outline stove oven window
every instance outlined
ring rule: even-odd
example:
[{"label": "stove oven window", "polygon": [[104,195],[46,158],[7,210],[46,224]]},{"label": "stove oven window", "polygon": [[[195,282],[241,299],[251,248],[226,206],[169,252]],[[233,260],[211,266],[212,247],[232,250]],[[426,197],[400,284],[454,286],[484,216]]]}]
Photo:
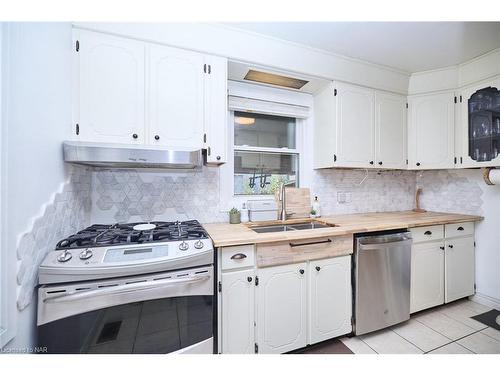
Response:
[{"label": "stove oven window", "polygon": [[181,297],[168,298],[121,305],[84,313],[48,323],[39,327],[39,343],[47,348],[48,353],[91,353],[95,354],[138,353],[156,354],[168,353],[185,348],[212,337],[213,333],[213,296],[187,296]]}]

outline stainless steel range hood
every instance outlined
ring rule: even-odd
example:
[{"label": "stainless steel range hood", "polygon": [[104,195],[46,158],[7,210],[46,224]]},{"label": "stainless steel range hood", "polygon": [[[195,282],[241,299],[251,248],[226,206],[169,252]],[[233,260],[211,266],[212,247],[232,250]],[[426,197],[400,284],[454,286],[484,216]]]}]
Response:
[{"label": "stainless steel range hood", "polygon": [[64,142],[63,147],[64,161],[66,162],[91,166],[115,168],[151,168],[174,169],[192,169],[201,168],[203,159],[201,150],[173,150],[158,146],[134,145],[86,142]]}]

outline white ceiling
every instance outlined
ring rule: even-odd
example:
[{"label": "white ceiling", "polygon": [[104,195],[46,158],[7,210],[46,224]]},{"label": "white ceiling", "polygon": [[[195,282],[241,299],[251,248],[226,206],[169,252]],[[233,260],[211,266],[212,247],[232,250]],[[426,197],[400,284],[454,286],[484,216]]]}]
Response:
[{"label": "white ceiling", "polygon": [[384,65],[410,73],[455,65],[464,62],[494,49],[500,47],[500,22],[250,22],[252,23],[232,23],[227,25],[234,27],[313,47],[346,56]]}]

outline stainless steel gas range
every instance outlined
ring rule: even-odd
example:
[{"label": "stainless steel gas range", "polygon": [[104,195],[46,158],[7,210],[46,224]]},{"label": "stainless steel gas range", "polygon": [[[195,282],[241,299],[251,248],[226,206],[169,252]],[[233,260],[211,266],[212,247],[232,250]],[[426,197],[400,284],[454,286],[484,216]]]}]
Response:
[{"label": "stainless steel gas range", "polygon": [[38,337],[39,345],[47,348],[48,353],[160,353],[183,352],[214,353],[214,251],[212,242],[201,225],[195,220],[180,222],[158,222],[106,225],[93,225],[59,242],[55,250],[48,254],[39,269],[38,310]]}]

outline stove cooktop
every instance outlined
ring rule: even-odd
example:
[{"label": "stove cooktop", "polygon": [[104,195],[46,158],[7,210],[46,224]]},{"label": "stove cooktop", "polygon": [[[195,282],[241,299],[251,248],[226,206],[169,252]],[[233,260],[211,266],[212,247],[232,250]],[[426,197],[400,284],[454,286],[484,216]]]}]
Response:
[{"label": "stove cooktop", "polygon": [[191,221],[162,222],[158,221],[108,225],[96,224],[92,225],[85,229],[58,242],[56,246],[56,250],[103,247],[103,246],[128,245],[161,242],[208,239],[208,234],[197,220],[189,220]]}]

